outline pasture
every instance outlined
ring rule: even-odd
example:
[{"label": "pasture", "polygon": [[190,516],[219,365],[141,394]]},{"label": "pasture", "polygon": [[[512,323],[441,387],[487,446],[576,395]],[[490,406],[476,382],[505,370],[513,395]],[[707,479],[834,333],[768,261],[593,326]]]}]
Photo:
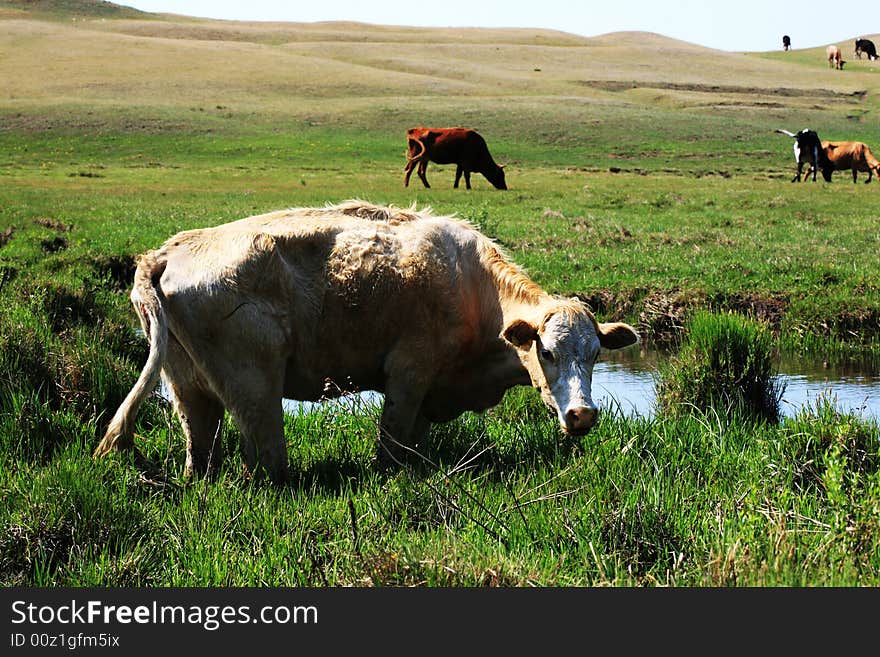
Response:
[{"label": "pasture", "polygon": [[[796,417],[770,423],[712,407],[644,419],[604,411],[591,434],[566,439],[531,389],[512,390],[497,408],[435,427],[421,463],[387,474],[374,467],[377,409],[356,398],[285,418],[292,478],[284,487],[249,483],[241,476],[235,424],[226,421],[223,438],[231,455],[214,481],[185,480],[182,435],[168,403],[158,394],[148,400],[138,420],[137,441],[166,476],[144,476],[124,457],[94,461],[90,454],[147,357],[128,298],[135,257],[179,231],[279,209],[360,199],[455,214],[474,222],[550,293],[581,295],[602,321],[627,320],[650,342],[675,349],[686,317],[697,310],[734,311],[770,325],[777,349],[880,360],[880,181],[856,185],[842,172],[830,183],[789,183],[795,168],[791,139],[772,131],[812,127],[823,139],[860,140],[880,151],[880,64],[852,57],[852,41],[838,43],[848,67],[831,71],[820,49],[729,54],[640,33],[587,38],[540,30],[451,30],[336,24],[252,24],[96,11],[93,2],[0,3],[0,583],[29,586],[875,586],[880,584],[880,432],[876,422],[836,411],[832,399],[819,400]],[[478,129],[505,170],[509,191],[498,191],[477,174],[471,191],[451,189],[455,167],[430,165],[431,189],[403,184],[407,127],[464,125]]]}]

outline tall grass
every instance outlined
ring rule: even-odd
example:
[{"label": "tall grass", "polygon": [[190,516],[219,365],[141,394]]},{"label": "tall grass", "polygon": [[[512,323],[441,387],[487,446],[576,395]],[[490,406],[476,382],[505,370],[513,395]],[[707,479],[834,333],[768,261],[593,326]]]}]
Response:
[{"label": "tall grass", "polygon": [[722,414],[741,413],[775,423],[780,418],[780,402],[785,385],[775,372],[773,357],[774,341],[768,326],[734,313],[717,314],[706,311],[697,311],[689,318],[683,343],[675,357],[660,364],[657,397],[660,412],[675,414],[687,413],[694,409],[714,409]]}]

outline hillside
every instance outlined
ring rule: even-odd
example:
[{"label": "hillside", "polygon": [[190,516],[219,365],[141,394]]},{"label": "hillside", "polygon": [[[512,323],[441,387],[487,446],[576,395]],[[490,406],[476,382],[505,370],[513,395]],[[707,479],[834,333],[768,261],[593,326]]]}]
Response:
[{"label": "hillside", "polygon": [[[4,26],[0,39],[0,107],[15,108],[62,104],[170,108],[213,105],[263,112],[302,112],[298,102],[343,97],[360,106],[370,99],[455,98],[556,98],[566,104],[574,99],[596,105],[660,106],[682,109],[727,108],[824,110],[854,107],[863,113],[874,107],[873,96],[880,84],[880,64],[852,58],[844,73],[827,69],[821,49],[773,53],[741,54],[716,51],[652,34],[620,33],[587,38],[550,30],[409,28],[346,23],[256,23],[194,19],[180,16],[145,14],[103,2],[84,0],[4,0],[0,5]],[[850,53],[852,44],[840,43],[845,53]]]},{"label": "hillside", "polygon": [[0,5],[0,18],[4,15],[4,11],[9,13],[14,12],[26,13],[46,17],[55,17],[61,19],[69,19],[75,17],[96,17],[109,18],[142,17],[148,16],[151,14],[129,7],[120,5],[102,0],[1,0]]}]

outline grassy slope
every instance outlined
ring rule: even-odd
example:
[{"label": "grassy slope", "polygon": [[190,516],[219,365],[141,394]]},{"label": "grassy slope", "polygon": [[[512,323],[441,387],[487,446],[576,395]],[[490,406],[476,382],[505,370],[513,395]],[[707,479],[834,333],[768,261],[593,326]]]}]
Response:
[{"label": "grassy slope", "polygon": [[[551,31],[394,28],[349,24],[250,24],[169,17],[89,19],[95,3],[81,2],[76,22],[54,2],[26,12],[20,3],[0,2],[0,234],[12,226],[14,234],[0,252],[2,369],[44,386],[31,395],[22,381],[0,379],[1,492],[0,573],[5,584],[209,585],[364,584],[876,585],[878,571],[876,428],[824,408],[777,427],[719,419],[624,421],[607,414],[589,437],[567,442],[524,390],[491,413],[437,427],[426,455],[440,464],[380,476],[372,465],[376,412],[362,408],[287,419],[293,481],[282,489],[245,485],[231,463],[214,486],[181,482],[182,446],[165,404],[150,399],[138,425],[144,450],[170,474],[170,487],[137,480],[133,469],[88,458],[96,437],[143,362],[142,342],[126,330],[132,323],[126,295],[132,257],[178,230],[281,207],[359,197],[405,205],[415,202],[471,218],[496,237],[550,290],[590,294],[603,314],[642,320],[650,304],[667,313],[690,298],[719,305],[784,302],[791,331],[876,336],[867,322],[880,306],[876,185],[791,185],[791,142],[771,130],[821,126],[821,136],[880,143],[877,64],[855,61],[843,72],[828,71],[822,50],[743,54],[723,53],[644,34],[587,39]],[[432,190],[402,187],[403,132],[415,123],[469,124],[481,130],[508,171],[511,192],[496,193],[480,178],[471,193],[451,189],[451,170],[431,165]],[[234,454],[237,434],[230,424],[225,439]]]}]

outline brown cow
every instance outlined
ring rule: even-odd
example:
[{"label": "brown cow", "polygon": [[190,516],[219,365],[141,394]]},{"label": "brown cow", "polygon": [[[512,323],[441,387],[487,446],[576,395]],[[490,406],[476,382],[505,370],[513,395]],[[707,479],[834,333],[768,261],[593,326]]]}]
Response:
[{"label": "brown cow", "polygon": [[842,59],[842,55],[839,49],[836,45],[829,45],[826,49],[826,53],[828,61],[830,67],[842,70],[846,62]]},{"label": "brown cow", "polygon": [[[880,177],[880,163],[865,143],[854,141],[839,141],[835,142],[823,140],[821,143],[826,159],[830,166],[829,171],[839,171],[852,170],[853,183],[857,182],[858,171],[869,173],[865,183],[870,183],[874,174]],[[811,169],[807,168],[807,176]],[[830,182],[830,172],[828,178]]]},{"label": "brown cow", "polygon": [[544,402],[554,410],[563,432],[582,436],[596,423],[598,410],[591,398],[592,370],[601,348],[618,349],[638,342],[636,332],[624,323],[599,323],[580,300],[548,295],[472,225],[451,217],[351,201],[323,208],[300,208],[253,216],[215,227],[181,232],[139,259],[131,299],[151,348],[140,377],[112,419],[94,456],[134,449],[133,431],[137,411],[162,374],[187,439],[186,472],[199,474],[216,470],[223,453],[218,437],[226,409],[240,428],[242,459],[247,472],[265,471],[279,480],[287,475],[287,447],[282,429],[282,399],[318,400],[339,391],[375,390],[385,394],[379,429],[379,458],[397,462],[425,439],[432,423],[450,421],[466,411],[480,411],[499,403],[508,387],[530,384],[540,389]]},{"label": "brown cow", "polygon": [[507,189],[503,167],[495,163],[482,136],[474,130],[460,127],[446,128],[437,128],[415,127],[407,131],[408,160],[405,169],[405,186],[408,186],[412,170],[417,167],[417,173],[426,188],[431,188],[425,175],[429,161],[441,164],[457,164],[454,187],[458,189],[460,178],[464,175],[467,190],[471,189],[470,172],[481,173],[492,185],[501,190]]}]

